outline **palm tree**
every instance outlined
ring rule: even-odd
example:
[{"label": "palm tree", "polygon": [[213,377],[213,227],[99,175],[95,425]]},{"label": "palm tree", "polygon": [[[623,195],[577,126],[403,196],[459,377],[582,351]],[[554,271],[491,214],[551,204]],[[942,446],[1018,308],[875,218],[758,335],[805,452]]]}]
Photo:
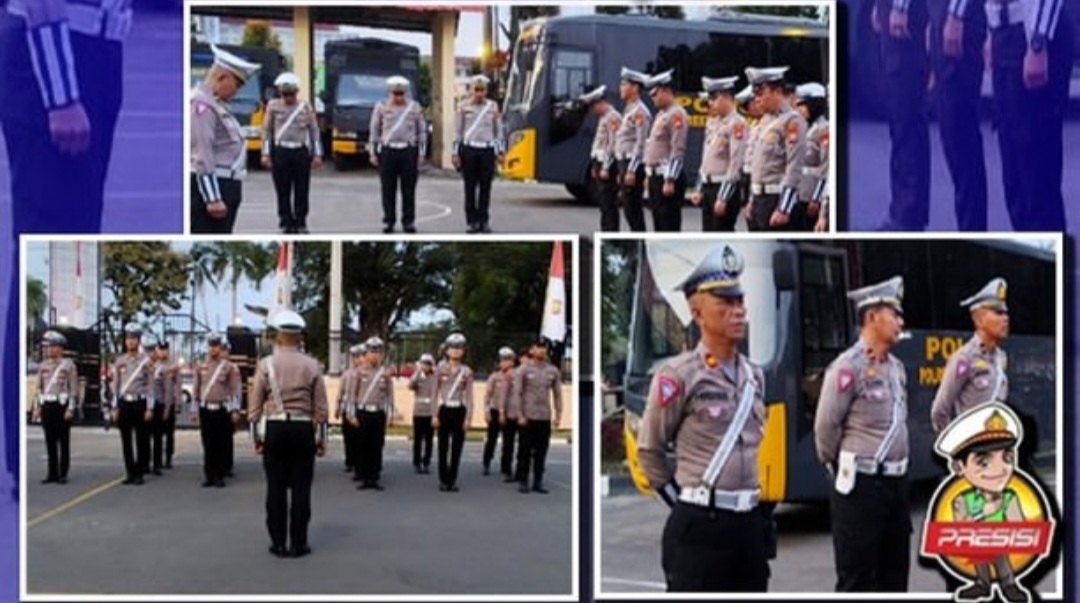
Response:
[{"label": "palm tree", "polygon": [[45,283],[39,279],[34,277],[28,277],[26,284],[26,324],[35,329],[41,320],[48,304]]},{"label": "palm tree", "polygon": [[220,283],[228,271],[228,279],[231,289],[231,318],[235,319],[239,314],[238,288],[241,279],[245,279],[256,288],[272,273],[275,267],[275,256],[268,246],[250,241],[216,242],[210,245],[213,249],[210,261],[210,268],[216,280]]},{"label": "palm tree", "polygon": [[[213,266],[217,251],[216,245],[204,243],[195,243],[189,253],[191,260],[191,281],[192,291],[191,320],[193,326],[196,320],[196,304],[198,300],[203,298],[203,294],[207,285],[211,286],[214,290],[218,290],[218,281],[215,277]],[[206,311],[204,302],[204,316]]]}]

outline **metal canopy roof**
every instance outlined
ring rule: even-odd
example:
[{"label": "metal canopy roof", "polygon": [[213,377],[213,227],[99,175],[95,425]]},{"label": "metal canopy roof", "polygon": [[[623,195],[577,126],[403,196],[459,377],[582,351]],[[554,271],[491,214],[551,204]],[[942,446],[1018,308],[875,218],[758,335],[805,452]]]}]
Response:
[{"label": "metal canopy roof", "polygon": [[[327,23],[420,32],[431,32],[433,14],[441,12],[482,12],[483,7],[471,5],[439,5],[431,6],[417,5],[396,7],[378,6],[347,6],[321,5],[310,7],[312,23]],[[288,6],[240,6],[234,5],[217,7],[205,6],[192,7],[192,15],[288,21],[293,19],[293,8]]]}]

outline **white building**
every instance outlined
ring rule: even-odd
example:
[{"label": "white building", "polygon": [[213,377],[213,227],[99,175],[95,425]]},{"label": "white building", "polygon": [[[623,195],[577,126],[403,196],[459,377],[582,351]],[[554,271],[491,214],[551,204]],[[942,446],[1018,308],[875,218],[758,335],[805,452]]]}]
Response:
[{"label": "white building", "polygon": [[99,248],[97,243],[75,241],[49,242],[48,264],[49,276],[47,285],[48,309],[46,320],[81,328],[87,328],[96,322],[99,310]]}]

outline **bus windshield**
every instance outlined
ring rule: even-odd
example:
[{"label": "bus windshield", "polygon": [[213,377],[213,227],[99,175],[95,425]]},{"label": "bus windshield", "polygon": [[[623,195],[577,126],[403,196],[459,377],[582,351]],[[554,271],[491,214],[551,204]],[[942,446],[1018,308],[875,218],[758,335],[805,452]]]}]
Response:
[{"label": "bus windshield", "polygon": [[506,108],[511,109],[531,106],[536,93],[536,86],[539,81],[543,66],[542,48],[537,35],[526,36],[523,31],[516,47],[508,79]]},{"label": "bus windshield", "polygon": [[386,94],[385,78],[374,74],[342,74],[338,83],[336,92],[337,104],[341,106],[359,106],[372,105],[384,99]]}]

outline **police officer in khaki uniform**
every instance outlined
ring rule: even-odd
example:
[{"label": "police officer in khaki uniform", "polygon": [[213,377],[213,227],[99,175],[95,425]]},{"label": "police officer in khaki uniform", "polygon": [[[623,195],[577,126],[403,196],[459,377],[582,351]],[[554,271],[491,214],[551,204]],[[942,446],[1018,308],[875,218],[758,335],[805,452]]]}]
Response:
[{"label": "police officer in khaki uniform", "polygon": [[323,153],[315,109],[309,103],[298,99],[300,81],[294,73],[286,72],[279,75],[274,82],[280,97],[267,103],[262,131],[262,152],[261,163],[264,168],[272,168],[273,178],[276,193],[280,229],[282,233],[308,233],[306,219],[309,209],[309,193],[312,168],[321,165]]},{"label": "police officer in khaki uniform", "polygon": [[898,276],[887,281],[848,292],[848,297],[854,302],[861,328],[860,340],[831,363],[825,373],[814,424],[817,455],[834,483],[830,501],[838,592],[906,592],[909,574],[911,525],[907,473],[909,454],[905,365],[888,351],[899,340],[904,322],[902,316],[903,279]]},{"label": "police officer in khaki uniform", "polygon": [[812,230],[821,215],[821,205],[824,198],[829,168],[829,157],[830,125],[828,121],[828,109],[826,88],[817,82],[802,84],[797,89],[796,109],[809,126],[806,136],[806,148],[799,188],[800,201],[806,209],[803,224],[792,226],[802,230]]},{"label": "police officer in khaki uniform", "polygon": [[446,492],[456,492],[460,489],[456,485],[466,430],[470,424],[473,404],[473,384],[474,378],[472,369],[463,362],[467,340],[463,334],[451,333],[445,341],[446,360],[437,367],[435,373],[437,382],[436,397],[436,415],[433,423],[438,435],[438,462],[440,490]]},{"label": "police officer in khaki uniform", "polygon": [[789,67],[761,68],[746,68],[746,73],[763,110],[768,117],[762,125],[754,144],[754,152],[751,161],[751,205],[749,210],[751,218],[749,225],[751,230],[792,230],[803,223],[805,209],[798,205],[798,187],[805,158],[806,121],[800,115],[787,105],[783,91],[784,75]]},{"label": "police officer in khaki uniform", "polygon": [[133,322],[124,326],[124,339],[125,353],[114,360],[110,373],[112,380],[110,389],[113,393],[111,420],[119,426],[126,474],[124,485],[142,485],[144,472],[150,454],[150,424],[152,420],[154,401],[152,397],[152,358],[139,350],[143,330]]},{"label": "police officer in khaki uniform", "polygon": [[673,70],[650,77],[647,87],[657,111],[645,143],[643,161],[646,179],[646,193],[653,217],[654,230],[678,232],[681,228],[682,205],[685,198],[686,179],[683,170],[686,144],[689,127],[689,119],[687,113],[675,100],[673,85]]},{"label": "police officer in khaki uniform", "polygon": [[622,206],[630,230],[637,232],[645,231],[643,200],[645,177],[643,161],[645,142],[650,131],[653,114],[641,98],[641,94],[649,80],[649,75],[623,67],[621,71],[620,96],[624,104],[621,121],[615,135],[615,152],[618,170],[617,179],[619,200]]},{"label": "police officer in khaki uniform", "polygon": [[396,199],[398,183],[400,180],[402,192],[402,225],[405,233],[415,233],[415,193],[419,172],[419,166],[426,154],[427,138],[427,128],[422,105],[406,97],[410,82],[402,76],[392,76],[386,80],[390,95],[388,100],[377,103],[371,115],[369,148],[374,150],[371,159],[372,164],[378,168],[382,189],[384,233],[393,233],[396,221]]},{"label": "police officer in khaki uniform", "polygon": [[542,494],[548,493],[543,484],[546,462],[546,457],[550,442],[553,424],[557,426],[561,419],[562,407],[561,374],[557,367],[547,361],[547,341],[540,340],[533,344],[531,351],[531,363],[515,372],[510,404],[515,407],[521,434],[517,464],[517,479],[520,493],[530,493],[529,479],[530,467],[533,476],[531,491]]},{"label": "police officer in khaki uniform", "polygon": [[515,458],[515,445],[519,446],[518,438],[521,413],[520,409],[512,403],[513,383],[517,378],[517,374],[530,362],[528,358],[531,350],[525,349],[520,353],[516,355],[517,364],[510,372],[511,388],[504,407],[500,408],[500,420],[502,443],[500,458],[500,469],[505,483],[513,483],[517,481],[517,473],[514,466]]},{"label": "police officer in khaki uniform", "polygon": [[990,402],[1008,400],[1009,386],[1007,374],[1007,354],[999,345],[1009,336],[1009,320],[1007,302],[1007,282],[1001,278],[994,278],[976,294],[962,301],[961,306],[969,308],[975,327],[975,334],[968,342],[949,357],[931,409],[931,422],[935,432],[939,433],[955,418],[969,409]]},{"label": "police officer in khaki uniform", "polygon": [[47,356],[38,367],[37,395],[34,400],[32,411],[33,420],[42,424],[45,438],[47,457],[47,476],[41,483],[66,483],[70,462],[70,429],[79,398],[79,385],[77,368],[70,358],[63,358],[67,339],[54,329],[43,333],[42,342]]},{"label": "police officer in khaki uniform", "polygon": [[242,181],[246,174],[246,142],[238,121],[230,112],[227,103],[260,68],[258,64],[249,62],[212,45],[214,61],[203,82],[194,89],[190,103],[191,143],[190,167],[191,173],[190,227],[193,234],[207,233],[226,234],[232,232],[242,197]]},{"label": "police officer in khaki uniform", "polygon": [[168,365],[162,358],[158,351],[163,342],[151,340],[144,351],[152,360],[152,396],[156,401],[150,426],[150,444],[151,452],[149,457],[152,462],[151,471],[154,475],[159,476],[163,475],[162,469],[164,457],[165,431],[165,413],[169,404],[170,392]]},{"label": "police officer in khaki uniform", "polygon": [[[641,466],[659,497],[672,508],[663,533],[662,563],[669,592],[766,592],[769,574],[766,545],[769,533],[766,515],[759,502],[758,451],[765,427],[764,380],[762,372],[737,350],[746,335],[746,308],[739,278],[745,262],[735,250],[725,245],[710,252],[679,287],[687,298],[693,318],[702,335],[695,349],[677,356],[660,367],[651,384],[638,437]],[[674,442],[675,468],[670,467],[665,450]]]},{"label": "police officer in khaki uniform", "polygon": [[740,113],[747,122],[748,129],[741,176],[736,194],[739,198],[739,205],[744,208],[744,216],[748,225],[752,220],[750,199],[752,162],[757,138],[763,124],[767,119],[761,108],[761,101],[754,95],[753,85],[749,85],[736,95],[735,99],[738,104]]},{"label": "police officer in khaki uniform", "polygon": [[[482,459],[483,463],[483,472],[485,476],[490,474],[490,465],[494,457],[501,428],[505,421],[507,403],[513,386],[513,372],[516,355],[512,349],[507,347],[503,347],[498,350],[499,363],[498,370],[489,376],[485,396],[485,404],[486,410],[485,417],[487,430]],[[503,464],[501,468],[504,475],[508,472],[507,464]]]},{"label": "police officer in khaki uniform", "polygon": [[384,343],[379,337],[371,337],[365,343],[366,351],[363,364],[358,367],[352,382],[353,389],[352,398],[355,402],[352,421],[357,430],[356,465],[359,484],[356,489],[365,490],[370,489],[381,491],[385,488],[380,484],[386,429],[392,420],[394,411],[394,387],[391,373],[383,363]]},{"label": "police officer in khaki uniform", "polygon": [[[316,360],[299,350],[305,322],[292,310],[280,310],[271,317],[269,327],[275,330],[273,354],[261,359],[257,367],[249,397],[247,415],[251,425],[255,452],[262,455],[267,482],[266,510],[268,531],[271,539],[270,554],[279,557],[291,556],[300,557],[311,553],[308,543],[308,527],[311,515],[311,487],[313,479],[315,456],[325,456],[327,441],[327,397],[322,372]],[[292,545],[286,549],[286,536]]]},{"label": "police officer in khaki uniform", "polygon": [[164,453],[164,461],[162,466],[166,469],[173,469],[172,461],[175,451],[175,429],[177,413],[182,412],[182,388],[180,378],[181,365],[169,356],[170,344],[166,341],[160,341],[157,346],[155,353],[157,361],[164,365],[163,373],[165,398],[161,402],[163,406],[162,434]]},{"label": "police officer in khaki uniform", "polygon": [[355,474],[357,465],[356,440],[356,429],[351,420],[355,413],[355,402],[353,398],[357,373],[365,362],[366,347],[363,343],[351,347],[349,351],[352,365],[342,372],[338,390],[338,396],[335,414],[341,425],[345,463],[344,472]]},{"label": "police officer in khaki uniform", "polygon": [[456,132],[452,159],[454,167],[462,172],[465,189],[465,212],[468,225],[467,233],[490,233],[489,218],[490,192],[497,163],[501,164],[504,157],[504,141],[502,121],[497,104],[486,97],[490,80],[485,75],[475,75],[471,82],[472,95],[458,106],[456,117]]},{"label": "police officer in khaki uniform", "polygon": [[203,487],[225,487],[225,479],[228,468],[227,451],[228,441],[234,436],[230,413],[237,408],[241,394],[241,385],[239,369],[228,358],[223,349],[223,338],[220,334],[214,333],[207,337],[207,359],[196,367],[193,389],[193,402],[198,410],[198,419],[204,457],[204,478]]},{"label": "police officer in khaki uniform", "polygon": [[743,166],[747,140],[747,125],[745,120],[736,110],[734,91],[738,76],[724,78],[702,78],[703,91],[699,97],[708,102],[710,114],[706,124],[701,163],[697,187],[691,195],[691,202],[702,207],[702,231],[734,231],[740,208],[741,199],[737,194]]},{"label": "police officer in khaki uniform", "polygon": [[430,466],[434,433],[432,425],[432,421],[438,384],[435,374],[435,362],[432,355],[425,353],[418,360],[415,371],[409,380],[409,389],[414,392],[414,400],[412,416],[413,438],[413,463],[416,473],[421,474],[430,473]]},{"label": "police officer in khaki uniform", "polygon": [[615,137],[622,120],[621,115],[612,106],[606,95],[606,86],[602,85],[579,97],[579,101],[585,104],[596,117],[596,128],[590,153],[589,180],[588,184],[590,196],[600,209],[600,231],[619,231],[620,220],[617,195]]}]

